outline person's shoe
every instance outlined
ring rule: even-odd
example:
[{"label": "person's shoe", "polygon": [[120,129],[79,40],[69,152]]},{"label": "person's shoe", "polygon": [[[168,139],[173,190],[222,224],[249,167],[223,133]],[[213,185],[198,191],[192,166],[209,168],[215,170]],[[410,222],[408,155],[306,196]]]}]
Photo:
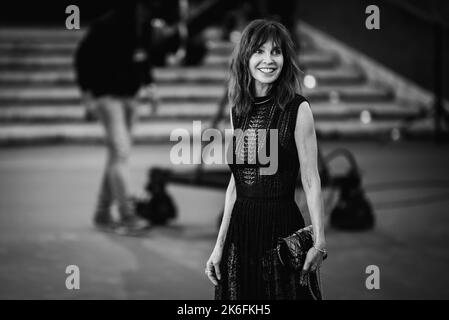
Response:
[{"label": "person's shoe", "polygon": [[149,229],[149,223],[145,220],[137,216],[134,215],[130,216],[121,218],[120,222],[118,222],[118,225],[115,230],[118,233],[124,235],[139,235],[143,233]]},{"label": "person's shoe", "polygon": [[98,229],[102,231],[113,232],[118,226],[117,222],[116,222],[109,216],[95,216],[93,220],[94,226]]}]

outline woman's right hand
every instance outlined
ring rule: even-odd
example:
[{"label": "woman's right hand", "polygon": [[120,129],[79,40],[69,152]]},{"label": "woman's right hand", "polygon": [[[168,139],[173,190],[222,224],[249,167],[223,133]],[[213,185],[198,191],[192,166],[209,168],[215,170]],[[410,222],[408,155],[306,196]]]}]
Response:
[{"label": "woman's right hand", "polygon": [[211,282],[216,286],[218,285],[218,281],[222,279],[221,278],[220,268],[219,268],[222,256],[222,249],[218,248],[214,248],[213,252],[212,252],[210,257],[207,262],[205,272]]}]

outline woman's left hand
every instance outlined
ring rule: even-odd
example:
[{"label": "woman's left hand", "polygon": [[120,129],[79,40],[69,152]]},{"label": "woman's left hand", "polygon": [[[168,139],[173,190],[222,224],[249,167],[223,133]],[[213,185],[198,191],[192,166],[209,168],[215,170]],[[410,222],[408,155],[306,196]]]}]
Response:
[{"label": "woman's left hand", "polygon": [[324,253],[318,250],[314,247],[311,247],[308,252],[305,261],[303,268],[303,274],[305,274],[311,271],[313,272],[320,268],[321,265],[324,257]]}]

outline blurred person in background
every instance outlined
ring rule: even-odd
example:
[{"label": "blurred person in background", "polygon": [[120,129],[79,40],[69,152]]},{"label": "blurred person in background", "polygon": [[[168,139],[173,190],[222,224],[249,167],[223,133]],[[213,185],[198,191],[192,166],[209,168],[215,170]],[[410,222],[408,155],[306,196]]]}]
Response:
[{"label": "blurred person in background", "polygon": [[[75,66],[78,83],[82,92],[82,100],[89,111],[99,119],[104,129],[107,152],[107,160],[102,179],[93,219],[97,227],[113,230],[124,229],[128,231],[140,230],[146,227],[146,223],[136,215],[130,192],[129,177],[129,161],[132,143],[132,130],[136,117],[138,97],[147,98],[154,101],[155,95],[151,70],[152,31],[151,22],[152,9],[151,2],[131,1],[125,5],[121,5],[93,23],[76,51]],[[112,216],[111,211],[113,203],[117,204],[120,220],[116,222]]]}]

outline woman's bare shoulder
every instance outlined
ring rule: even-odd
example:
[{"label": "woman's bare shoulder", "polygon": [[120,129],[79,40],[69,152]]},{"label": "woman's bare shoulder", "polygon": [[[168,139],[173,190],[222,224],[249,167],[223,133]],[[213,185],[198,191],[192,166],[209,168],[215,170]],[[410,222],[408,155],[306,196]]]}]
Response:
[{"label": "woman's bare shoulder", "polygon": [[314,123],[313,114],[309,103],[307,100],[303,100],[299,103],[298,108],[298,110],[296,119],[296,123],[295,132],[309,133],[314,130]]}]

